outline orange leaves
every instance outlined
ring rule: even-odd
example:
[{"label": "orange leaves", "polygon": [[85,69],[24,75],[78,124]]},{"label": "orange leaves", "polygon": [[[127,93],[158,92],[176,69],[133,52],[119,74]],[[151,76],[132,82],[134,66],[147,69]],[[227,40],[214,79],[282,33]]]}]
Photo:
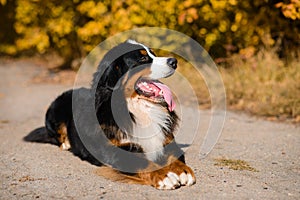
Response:
[{"label": "orange leaves", "polygon": [[[59,52],[65,49],[73,50],[75,45],[83,55],[103,40],[114,34],[134,28],[146,26],[156,27],[163,27],[176,30],[191,36],[198,41],[215,57],[224,57],[228,51],[225,46],[234,46],[235,52],[250,46],[257,48],[261,45],[265,45],[264,37],[271,37],[266,44],[271,45],[275,43],[272,37],[288,37],[289,44],[299,45],[299,26],[290,25],[290,18],[299,25],[300,13],[300,0],[288,0],[274,5],[271,0],[257,0],[249,1],[227,0],[171,0],[167,1],[157,0],[148,1],[132,0],[123,1],[117,0],[70,0],[66,1],[46,0],[16,0],[14,31],[18,34],[12,45],[0,45],[0,52],[13,54],[27,50],[31,50],[43,53],[51,48]],[[278,15],[278,7],[287,18]],[[7,2],[0,0],[0,4]],[[68,56],[73,54],[68,52]]]},{"label": "orange leaves", "polygon": [[299,20],[300,18],[300,0],[290,0],[288,4],[281,2],[280,2],[275,5],[277,8],[281,8],[281,10],[284,16],[293,20]]},{"label": "orange leaves", "polygon": [[188,23],[192,23],[193,21],[198,19],[199,16],[196,8],[192,7],[193,8],[189,8],[181,13],[178,18],[178,22],[181,26],[182,25],[186,22]]}]

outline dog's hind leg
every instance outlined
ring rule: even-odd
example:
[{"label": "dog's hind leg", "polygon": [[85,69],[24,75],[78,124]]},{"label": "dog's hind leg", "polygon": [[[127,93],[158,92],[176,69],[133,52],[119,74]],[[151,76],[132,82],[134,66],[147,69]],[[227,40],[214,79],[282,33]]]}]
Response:
[{"label": "dog's hind leg", "polygon": [[58,135],[59,134],[58,140],[60,143],[60,149],[63,150],[69,150],[71,147],[67,132],[67,127],[65,123],[61,123],[61,124],[58,130],[57,131]]}]

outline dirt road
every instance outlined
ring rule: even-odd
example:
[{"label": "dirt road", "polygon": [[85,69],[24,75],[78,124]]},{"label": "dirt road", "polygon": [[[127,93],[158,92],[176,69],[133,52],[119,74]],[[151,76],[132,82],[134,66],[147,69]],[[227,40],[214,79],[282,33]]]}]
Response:
[{"label": "dirt road", "polygon": [[[0,199],[128,199],[300,199],[300,126],[266,121],[242,114],[227,112],[226,122],[221,136],[213,151],[204,160],[199,160],[199,154],[200,142],[196,139],[186,152],[187,163],[194,169],[197,179],[197,183],[190,187],[185,187],[172,191],[160,191],[148,186],[122,184],[110,181],[94,174],[96,167],[75,157],[69,152],[62,151],[57,147],[49,144],[27,143],[21,139],[35,128],[43,126],[45,111],[52,100],[64,90],[72,87],[72,84],[48,84],[44,83],[36,84],[31,82],[32,78],[46,70],[37,64],[26,61],[0,61],[0,138],[1,144],[0,149],[1,155],[0,164],[1,182]],[[200,111],[202,123],[208,123],[209,111]],[[231,169],[243,162],[247,162],[250,166],[235,170]],[[214,160],[224,158],[228,166],[222,166],[221,162]],[[189,113],[193,117],[193,109]]]}]

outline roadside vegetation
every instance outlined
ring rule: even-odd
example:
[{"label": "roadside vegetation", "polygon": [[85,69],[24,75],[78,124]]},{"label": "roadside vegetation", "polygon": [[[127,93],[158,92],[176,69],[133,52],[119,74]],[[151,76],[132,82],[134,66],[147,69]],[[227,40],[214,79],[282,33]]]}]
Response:
[{"label": "roadside vegetation", "polygon": [[[300,119],[300,60],[297,56],[287,62],[285,62],[279,58],[275,48],[271,49],[262,49],[254,55],[246,59],[239,54],[232,55],[226,63],[219,64],[218,67],[224,83],[226,94],[227,107],[232,110],[246,111],[248,113],[267,118],[268,120],[281,121],[289,121],[299,123]],[[209,92],[203,77],[190,65],[186,65],[178,69],[190,82],[197,96],[200,108],[209,108],[211,105]]]},{"label": "roadside vegetation", "polygon": [[266,117],[271,120],[284,120],[288,119],[294,122],[300,122],[300,59],[295,57],[287,62],[281,60],[274,49],[262,49],[253,57],[246,59],[241,58],[238,54],[231,57],[229,63],[231,66],[227,68],[221,67],[220,69],[226,89],[227,101],[229,108],[248,111],[253,114]]},{"label": "roadside vegetation", "polygon": [[[32,57],[38,55],[44,57],[50,54],[58,55],[62,61],[57,66],[57,70],[70,69],[76,69],[80,59],[87,55],[94,47],[107,38],[117,33],[139,27],[163,27],[179,31],[191,37],[200,43],[209,53],[218,65],[226,87],[228,107],[232,109],[243,110],[259,116],[264,116],[274,120],[281,120],[290,119],[295,122],[300,122],[300,55],[299,51],[300,41],[300,0],[247,0],[243,1],[233,0],[188,0],[180,1],[176,0],[164,1],[158,0],[148,1],[130,0],[126,1],[70,0],[65,1],[51,0],[0,0],[0,26],[2,30],[0,34],[0,56],[18,57],[23,56]],[[200,101],[200,106],[209,108],[210,102],[209,95],[204,85],[195,83],[194,86]],[[193,71],[185,69],[185,73],[191,82],[195,82]]]}]

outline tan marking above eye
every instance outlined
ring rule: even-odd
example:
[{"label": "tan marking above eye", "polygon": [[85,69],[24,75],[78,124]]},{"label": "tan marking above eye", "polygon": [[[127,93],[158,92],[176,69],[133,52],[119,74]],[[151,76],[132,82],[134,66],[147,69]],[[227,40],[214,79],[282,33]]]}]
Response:
[{"label": "tan marking above eye", "polygon": [[140,50],[140,53],[143,55],[148,55],[146,50]]}]

